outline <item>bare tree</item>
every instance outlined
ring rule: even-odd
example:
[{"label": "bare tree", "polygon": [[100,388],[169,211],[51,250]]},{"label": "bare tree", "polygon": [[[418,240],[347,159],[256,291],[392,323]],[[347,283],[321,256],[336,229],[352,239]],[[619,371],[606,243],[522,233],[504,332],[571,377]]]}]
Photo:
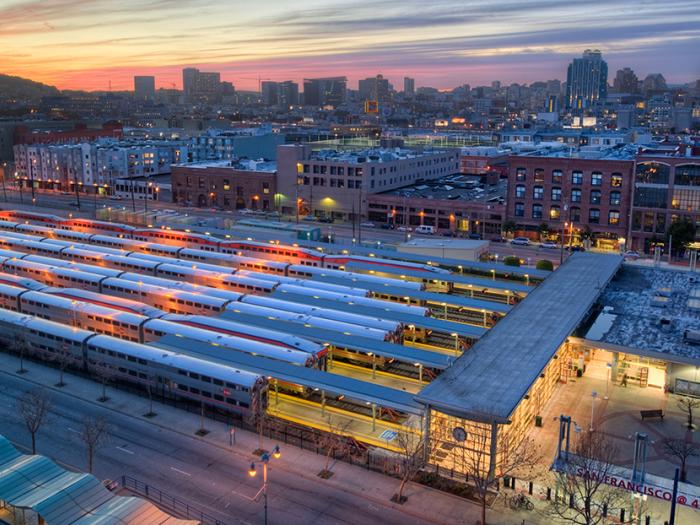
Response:
[{"label": "bare tree", "polygon": [[407,498],[403,494],[406,485],[418,472],[424,464],[423,457],[423,448],[425,445],[420,432],[416,432],[412,427],[408,429],[400,431],[396,437],[396,444],[399,449],[399,465],[400,484],[397,492],[392,496],[391,500],[401,504],[405,502]]},{"label": "bare tree", "polygon": [[693,419],[693,413],[694,409],[700,408],[700,399],[698,399],[686,396],[681,396],[677,401],[677,406],[686,414],[687,418],[687,428],[691,430],[694,428]]},{"label": "bare tree", "polygon": [[57,347],[55,352],[52,358],[57,363],[60,372],[59,381],[55,386],[60,388],[65,386],[66,384],[64,381],[64,372],[67,367],[72,359],[69,348],[65,342]]},{"label": "bare tree", "polygon": [[328,425],[328,431],[315,433],[315,443],[318,448],[324,449],[326,453],[324,467],[317,475],[325,480],[329,478],[334,474],[330,469],[330,464],[331,458],[336,456],[337,454],[344,455],[349,452],[351,448],[351,444],[347,437],[348,429],[352,422],[350,419],[341,419],[336,423],[332,422],[332,418],[329,414],[327,421]]},{"label": "bare tree", "polygon": [[158,414],[153,410],[153,396],[152,383],[156,383],[156,379],[154,375],[147,375],[147,391],[149,399],[149,409],[148,413],[144,414],[145,417],[154,417]]},{"label": "bare tree", "polygon": [[29,348],[29,344],[25,336],[20,334],[16,338],[14,345],[16,350],[19,352],[20,360],[20,369],[16,372],[19,374],[23,374],[28,372],[24,367],[24,358]]},{"label": "bare tree", "polygon": [[109,366],[102,364],[94,364],[92,367],[92,372],[96,375],[102,386],[102,394],[98,401],[105,402],[109,400],[106,389],[108,383],[113,379],[114,375],[111,368]]},{"label": "bare tree", "polygon": [[31,436],[32,446],[32,454],[36,454],[36,435],[42,425],[46,420],[52,406],[49,398],[43,390],[40,389],[26,392],[18,401],[18,409],[22,417]]},{"label": "bare tree", "polygon": [[667,438],[662,442],[665,453],[678,459],[680,463],[680,481],[685,482],[687,477],[686,466],[687,460],[692,457],[700,456],[700,446],[697,445],[684,439],[675,439]]},{"label": "bare tree", "polygon": [[614,476],[616,467],[614,462],[618,452],[617,446],[601,432],[588,432],[579,436],[574,445],[573,451],[569,453],[567,459],[562,460],[555,475],[558,491],[547,510],[548,514],[561,520],[579,525],[595,525],[607,521],[606,514],[612,514],[627,504],[628,496],[624,491],[605,483],[606,478]]},{"label": "bare tree", "polygon": [[472,482],[481,507],[481,525],[486,525],[486,511],[488,500],[489,490],[504,478],[517,474],[526,480],[530,475],[530,471],[540,458],[539,448],[531,439],[525,439],[513,450],[508,450],[507,443],[503,443],[496,462],[491,467],[490,443],[491,435],[490,428],[478,429],[475,426],[473,431],[468,433],[468,438],[464,443],[462,458],[455,456],[456,460],[463,464],[463,468]]},{"label": "bare tree", "polygon": [[109,435],[109,426],[104,418],[100,417],[94,418],[88,416],[84,418],[80,433],[80,437],[86,447],[88,463],[88,471],[92,474],[94,456],[97,450],[106,443]]}]

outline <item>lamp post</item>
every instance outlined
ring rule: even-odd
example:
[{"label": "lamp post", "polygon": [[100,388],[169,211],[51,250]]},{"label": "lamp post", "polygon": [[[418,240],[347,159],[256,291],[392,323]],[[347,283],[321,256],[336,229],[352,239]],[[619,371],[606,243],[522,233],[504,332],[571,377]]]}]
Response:
[{"label": "lamp post", "polygon": [[7,162],[3,162],[2,181],[2,187],[4,199],[5,202],[7,202],[7,197],[5,183]]},{"label": "lamp post", "polygon": [[591,396],[592,400],[591,409],[591,419],[589,429],[590,432],[593,432],[594,428],[594,424],[593,423],[594,419],[594,415],[595,401],[597,396],[597,392],[596,391],[592,391]]},{"label": "lamp post", "polygon": [[97,183],[93,183],[94,197],[94,216],[96,220],[97,218],[97,201],[98,185]]},{"label": "lamp post", "polygon": [[148,212],[148,202],[150,191],[151,187],[152,188],[153,184],[152,182],[148,182],[145,187],[144,206],[144,219]]},{"label": "lamp post", "polygon": [[[268,525],[268,502],[267,498],[268,486],[268,464],[270,460],[270,454],[266,452],[260,456],[260,461],[263,465],[263,485],[254,498],[257,501],[262,494],[264,501],[264,524]],[[279,459],[281,455],[280,447],[277,445],[273,448],[272,457]],[[251,477],[255,477],[257,473],[255,464],[253,461],[248,472]]]},{"label": "lamp post", "polygon": [[606,389],[605,393],[604,400],[608,400],[609,398],[609,387],[610,379],[611,375],[612,363],[608,362],[606,365],[607,372],[606,377]]}]

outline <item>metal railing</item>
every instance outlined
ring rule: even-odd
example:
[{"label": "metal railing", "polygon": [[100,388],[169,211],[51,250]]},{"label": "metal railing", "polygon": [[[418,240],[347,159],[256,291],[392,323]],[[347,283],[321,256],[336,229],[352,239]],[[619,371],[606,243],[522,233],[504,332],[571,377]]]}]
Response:
[{"label": "metal railing", "polygon": [[161,507],[184,518],[196,520],[200,521],[202,525],[228,525],[228,524],[214,517],[197,507],[179,498],[173,496],[153,486],[124,474],[121,478],[121,486],[124,488],[140,495]]}]

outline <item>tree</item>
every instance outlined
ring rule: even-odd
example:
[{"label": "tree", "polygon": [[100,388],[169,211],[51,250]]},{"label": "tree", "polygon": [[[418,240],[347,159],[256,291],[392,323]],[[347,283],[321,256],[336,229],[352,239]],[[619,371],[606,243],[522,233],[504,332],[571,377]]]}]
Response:
[{"label": "tree", "polygon": [[586,241],[591,240],[593,236],[593,232],[592,231],[588,225],[586,225],[581,233],[581,238]]},{"label": "tree", "polygon": [[24,335],[18,335],[15,340],[15,349],[19,352],[20,360],[20,369],[16,372],[19,374],[23,374],[28,372],[23,366],[25,354],[29,348],[28,341]]},{"label": "tree", "polygon": [[94,456],[97,450],[104,445],[108,438],[109,434],[109,426],[104,418],[100,417],[93,418],[88,416],[84,418],[80,432],[80,437],[86,447],[88,463],[88,472],[92,474]]},{"label": "tree", "polygon": [[459,454],[455,455],[456,460],[461,462],[464,470],[473,483],[481,508],[481,524],[486,525],[486,511],[489,489],[505,477],[511,476],[516,473],[523,478],[529,477],[531,468],[540,460],[540,452],[534,441],[528,438],[524,440],[511,451],[505,444],[501,447],[499,456],[493,469],[491,467],[490,446],[491,433],[490,428],[485,428],[472,427],[473,430],[468,433],[467,439],[463,444],[463,455],[460,461]]},{"label": "tree", "polygon": [[686,468],[687,460],[692,457],[700,456],[700,447],[692,442],[687,441],[684,439],[674,439],[668,438],[663,441],[664,452],[669,455],[678,459],[680,463],[680,481],[685,482],[687,477]]},{"label": "tree", "polygon": [[558,491],[547,510],[549,514],[561,520],[579,525],[595,525],[607,521],[606,514],[610,514],[627,505],[628,496],[625,492],[605,483],[605,479],[615,475],[615,459],[618,453],[616,445],[601,432],[587,432],[579,435],[574,445],[573,451],[569,453],[568,458],[561,462],[555,476]]},{"label": "tree", "polygon": [[518,257],[514,256],[506,256],[503,260],[503,264],[510,266],[519,267],[520,265],[520,260]]},{"label": "tree", "polygon": [[391,500],[401,504],[405,502],[407,498],[403,494],[406,484],[416,475],[423,465],[423,449],[424,443],[419,432],[412,428],[406,430],[402,430],[397,434],[395,443],[399,449],[399,467],[400,483],[398,491],[392,496]]},{"label": "tree", "polygon": [[551,271],[554,269],[553,264],[550,260],[538,260],[536,264],[536,269],[540,270]]},{"label": "tree", "polygon": [[540,238],[541,239],[546,238],[549,232],[549,226],[547,223],[543,222],[538,227],[538,231]]},{"label": "tree", "polygon": [[700,407],[700,399],[696,399],[691,397],[685,396],[681,396],[677,401],[677,406],[686,414],[687,418],[687,427],[690,431],[694,428],[693,419],[693,410]]},{"label": "tree", "polygon": [[333,423],[330,414],[327,419],[328,427],[328,431],[315,433],[315,443],[317,447],[325,450],[326,454],[324,467],[317,475],[325,480],[329,478],[334,474],[329,470],[331,457],[335,457],[339,453],[342,455],[350,451],[351,447],[347,437],[348,429],[352,422],[350,419],[340,419],[337,423]]},{"label": "tree", "polygon": [[36,454],[36,435],[42,425],[46,420],[52,406],[49,399],[44,390],[38,389],[25,393],[18,401],[18,409],[22,417],[31,436],[32,446],[32,454]]},{"label": "tree", "polygon": [[56,348],[56,351],[52,357],[52,358],[57,364],[59,368],[60,373],[59,382],[55,386],[60,388],[65,386],[66,384],[64,381],[64,372],[68,365],[71,360],[71,356],[70,351],[67,344],[63,343]]},{"label": "tree", "polygon": [[515,232],[517,228],[517,226],[515,222],[511,220],[508,220],[503,223],[502,227],[502,231],[507,234],[511,234]]},{"label": "tree", "polygon": [[696,230],[695,224],[686,218],[682,218],[684,219],[673,222],[670,226],[667,232],[666,238],[667,244],[669,241],[671,245],[672,255],[679,257],[683,256],[687,246],[695,240]]},{"label": "tree", "polygon": [[109,400],[106,389],[107,384],[113,379],[113,373],[111,369],[108,365],[100,364],[95,364],[93,367],[93,372],[99,380],[102,386],[102,394],[98,401],[105,402]]}]

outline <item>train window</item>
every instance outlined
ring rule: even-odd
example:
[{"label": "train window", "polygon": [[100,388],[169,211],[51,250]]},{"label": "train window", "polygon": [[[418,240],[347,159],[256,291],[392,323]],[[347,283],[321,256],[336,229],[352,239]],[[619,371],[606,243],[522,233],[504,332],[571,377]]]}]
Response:
[{"label": "train window", "polygon": [[180,375],[187,376],[188,374],[188,372],[186,370],[178,369],[178,374]]},{"label": "train window", "polygon": [[235,399],[231,398],[226,398],[226,402],[232,405],[237,405],[238,403]]},{"label": "train window", "polygon": [[218,394],[214,394],[214,398],[215,400],[223,402],[224,400],[223,396],[222,396]]},{"label": "train window", "polygon": [[177,387],[180,390],[184,391],[188,391],[188,387],[186,385],[178,384]]},{"label": "train window", "polygon": [[249,407],[249,403],[241,401],[239,401],[239,406],[244,407],[242,408],[247,408]]},{"label": "train window", "polygon": [[212,397],[212,394],[210,392],[206,391],[202,391],[202,395],[205,397],[210,398]]},{"label": "train window", "polygon": [[223,385],[223,381],[219,379],[214,378],[213,380],[212,380],[215,385],[221,386]]},{"label": "train window", "polygon": [[200,377],[201,381],[208,383],[211,383],[211,378],[207,376],[203,375],[202,374],[201,379]]},{"label": "train window", "polygon": [[200,376],[199,375],[198,373],[190,372],[189,375],[192,379],[196,379],[198,380]]},{"label": "train window", "polygon": [[200,390],[196,388],[192,387],[191,386],[190,391],[191,393],[196,394],[200,394]]}]

